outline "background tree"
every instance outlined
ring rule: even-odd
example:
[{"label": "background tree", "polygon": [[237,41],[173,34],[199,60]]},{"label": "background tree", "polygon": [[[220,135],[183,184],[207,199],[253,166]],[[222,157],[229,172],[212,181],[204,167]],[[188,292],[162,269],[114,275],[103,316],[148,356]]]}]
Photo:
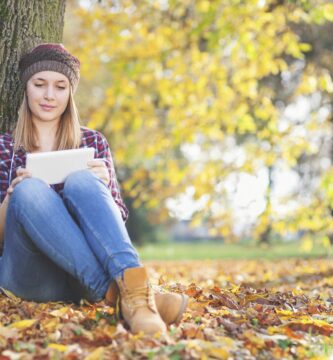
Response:
[{"label": "background tree", "polygon": [[0,1],[0,104],[0,127],[2,131],[12,128],[16,121],[18,108],[21,101],[23,89],[20,88],[18,73],[18,62],[22,54],[28,51],[40,42],[61,42],[63,33],[65,6],[65,0],[19,0],[15,1],[7,0]]},{"label": "background tree", "polygon": [[[301,192],[282,200],[291,204],[297,198],[298,206],[282,216],[277,211],[277,204],[273,201],[275,178],[283,166],[295,170],[300,163],[321,155],[319,145],[315,143],[316,134],[327,128],[328,114],[324,117],[318,113],[321,102],[307,118],[296,121],[287,118],[287,110],[303,96],[309,98],[319,93],[323,98],[333,92],[331,75],[322,61],[314,66],[318,46],[309,40],[308,31],[321,34],[325,25],[332,20],[333,5],[325,1],[222,1],[181,1],[157,2],[126,0],[121,2],[107,1],[81,6],[79,2],[71,1],[74,21],[68,22],[66,41],[82,60],[83,88],[79,99],[84,120],[91,126],[101,129],[107,134],[116,159],[125,195],[131,198],[134,206],[151,207],[150,218],[155,224],[169,218],[168,202],[170,198],[181,199],[183,193],[192,193],[194,222],[209,222],[213,234],[232,239],[236,220],[233,210],[233,200],[239,178],[245,174],[258,174],[264,170],[268,177],[263,192],[266,197],[265,205],[253,223],[252,234],[264,241],[272,234],[282,234],[303,228],[308,231],[327,229],[327,205],[316,206],[325,195],[318,186],[318,175],[306,197]],[[308,221],[315,213],[316,221]],[[316,174],[323,174],[321,167]]]}]

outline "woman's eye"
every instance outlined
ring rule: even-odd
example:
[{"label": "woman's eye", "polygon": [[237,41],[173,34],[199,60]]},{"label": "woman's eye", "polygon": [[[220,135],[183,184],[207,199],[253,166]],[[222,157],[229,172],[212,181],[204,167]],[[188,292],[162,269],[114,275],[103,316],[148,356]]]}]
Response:
[{"label": "woman's eye", "polygon": [[[64,90],[65,88],[66,87],[57,86],[58,89]],[[42,84],[35,84],[36,87],[41,87],[44,85]]]}]

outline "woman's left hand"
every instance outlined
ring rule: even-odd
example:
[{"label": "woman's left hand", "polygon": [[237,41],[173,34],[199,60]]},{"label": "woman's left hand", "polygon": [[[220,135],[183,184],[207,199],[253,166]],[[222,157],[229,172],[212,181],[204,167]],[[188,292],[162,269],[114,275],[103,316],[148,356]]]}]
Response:
[{"label": "woman's left hand", "polygon": [[100,159],[93,159],[95,160],[88,161],[87,166],[88,164],[88,169],[95,174],[107,185],[109,184],[110,178],[108,169],[104,161]]}]

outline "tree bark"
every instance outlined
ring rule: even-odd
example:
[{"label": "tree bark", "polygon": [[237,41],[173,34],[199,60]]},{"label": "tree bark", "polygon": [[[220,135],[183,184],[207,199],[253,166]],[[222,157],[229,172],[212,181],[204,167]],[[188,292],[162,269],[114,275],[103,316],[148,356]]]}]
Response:
[{"label": "tree bark", "polygon": [[63,33],[65,6],[66,0],[1,0],[0,3],[0,131],[6,131],[12,129],[16,123],[19,106],[22,99],[24,90],[19,82],[18,64],[20,57],[25,53],[29,51],[35,46],[43,42],[61,42]]}]

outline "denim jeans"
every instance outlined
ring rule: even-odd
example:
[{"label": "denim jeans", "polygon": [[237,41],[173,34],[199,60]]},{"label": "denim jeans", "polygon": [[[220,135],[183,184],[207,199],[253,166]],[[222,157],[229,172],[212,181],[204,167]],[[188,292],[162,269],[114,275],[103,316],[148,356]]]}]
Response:
[{"label": "denim jeans", "polygon": [[3,254],[0,260],[0,286],[27,300],[40,301],[71,301],[78,302],[82,297],[92,301],[99,301],[104,297],[111,280],[121,276],[126,268],[140,266],[138,255],[132,244],[118,208],[112,197],[109,189],[97,176],[86,169],[69,175],[65,182],[62,197],[44,182],[36,178],[27,178],[16,186],[10,198],[6,215],[5,238]]}]

